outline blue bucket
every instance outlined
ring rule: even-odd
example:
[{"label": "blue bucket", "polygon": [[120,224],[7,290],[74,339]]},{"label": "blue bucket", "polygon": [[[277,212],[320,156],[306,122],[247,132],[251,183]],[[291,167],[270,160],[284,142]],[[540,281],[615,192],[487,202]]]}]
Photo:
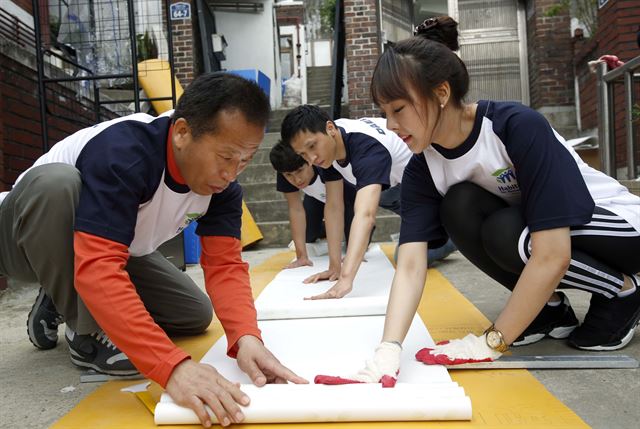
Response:
[{"label": "blue bucket", "polygon": [[184,238],[184,254],[185,264],[198,264],[200,256],[201,250],[201,246],[199,236],[195,233],[197,226],[197,222],[191,222],[189,226],[183,230]]}]

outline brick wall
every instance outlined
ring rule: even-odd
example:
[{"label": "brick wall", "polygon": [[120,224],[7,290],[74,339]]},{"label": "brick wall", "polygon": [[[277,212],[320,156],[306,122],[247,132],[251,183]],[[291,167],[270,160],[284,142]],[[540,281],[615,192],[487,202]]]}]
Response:
[{"label": "brick wall", "polygon": [[285,5],[283,6],[276,6],[276,18],[278,26],[293,25],[299,24],[303,23],[304,19],[304,5]]},{"label": "brick wall", "polygon": [[32,14],[33,9],[32,6],[32,1],[30,0],[12,0],[15,4],[19,6],[30,14]]},{"label": "brick wall", "polygon": [[550,106],[572,106],[574,102],[573,68],[571,59],[573,51],[572,39],[570,33],[570,18],[568,10],[564,10],[551,17],[546,15],[550,8],[558,3],[558,0],[533,0],[533,14],[527,18],[527,41],[529,57],[530,97],[531,107],[538,109]]},{"label": "brick wall", "polygon": [[[598,22],[596,34],[589,39],[576,38],[574,45],[574,61],[576,74],[579,82],[580,104],[580,114],[583,130],[597,129],[598,125],[597,98],[597,82],[596,75],[589,72],[587,61],[594,60],[605,54],[612,54],[617,56],[623,61],[628,61],[635,57],[640,55],[640,50],[636,40],[638,28],[640,27],[640,11],[637,0],[618,0],[608,2],[603,8],[598,11]],[[616,115],[614,120],[616,149],[616,164],[618,168],[626,165],[626,128],[623,84],[615,84],[614,91],[614,110]],[[635,100],[640,100],[640,85],[634,84]],[[640,126],[635,125],[635,141],[640,143]],[[640,160],[640,147],[636,155],[636,160]]]},{"label": "brick wall", "polygon": [[[601,55],[606,54],[615,54],[623,61],[627,61],[639,55],[640,51],[636,41],[636,34],[640,25],[640,8],[637,0],[618,0],[608,2],[598,13],[598,28],[596,36],[598,47],[598,51]],[[626,162],[626,129],[623,84],[618,84],[615,89],[614,97],[615,103],[615,119],[616,165],[621,168]],[[640,93],[637,82],[635,88],[635,101],[640,100]],[[635,129],[636,133],[635,140],[640,143],[639,130],[640,126],[636,125]],[[640,156],[636,153],[636,159],[640,161]]]},{"label": "brick wall", "polygon": [[173,45],[175,68],[175,74],[183,87],[185,87],[196,77],[196,49],[195,47],[199,45],[199,41],[194,40],[194,24],[197,20],[197,9],[196,2],[192,0],[171,0],[171,3],[186,2],[191,4],[191,18],[180,20],[172,20]]},{"label": "brick wall", "polygon": [[[23,62],[5,53],[8,49],[5,45],[0,55],[0,137],[0,186],[3,191],[9,189],[21,173],[29,167],[43,152],[42,135],[35,57],[22,53]],[[51,146],[76,131],[97,122],[90,103],[79,103],[78,94],[71,85],[47,85],[48,107],[51,114],[47,117],[49,144]],[[103,120],[118,116],[102,109]]]},{"label": "brick wall", "polygon": [[344,0],[345,24],[345,53],[346,59],[349,105],[350,116],[356,118],[366,116],[377,116],[379,111],[372,102],[370,96],[370,83],[377,60],[381,52],[378,35],[377,10],[377,0]]}]

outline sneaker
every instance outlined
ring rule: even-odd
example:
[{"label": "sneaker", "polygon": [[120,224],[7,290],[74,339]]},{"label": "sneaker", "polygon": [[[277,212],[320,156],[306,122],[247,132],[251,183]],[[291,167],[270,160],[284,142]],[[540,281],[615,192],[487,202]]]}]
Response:
[{"label": "sneaker", "polygon": [[56,346],[58,338],[58,326],[65,321],[63,316],[58,313],[50,297],[44,292],[43,288],[40,288],[38,295],[28,316],[27,325],[27,330],[29,338],[33,345],[44,350],[51,349]]},{"label": "sneaker", "polygon": [[449,239],[444,245],[438,248],[434,249],[428,249],[428,263],[429,267],[436,262],[444,259],[452,253],[457,250],[457,249],[453,242]]},{"label": "sneaker", "polygon": [[570,304],[568,297],[563,292],[557,292],[561,298],[561,303],[556,306],[545,305],[538,315],[518,338],[513,342],[512,346],[523,346],[537,342],[548,336],[554,339],[563,339],[568,337],[578,326],[579,322]]},{"label": "sneaker", "polygon": [[635,292],[630,295],[623,297],[606,298],[600,294],[592,294],[589,309],[585,317],[583,324],[572,333],[568,341],[570,345],[578,349],[594,351],[609,351],[621,349],[627,345],[632,339],[640,318],[640,278],[636,276],[630,276],[636,287]]},{"label": "sneaker", "polygon": [[67,326],[65,334],[69,347],[71,361],[78,366],[92,369],[103,374],[123,376],[138,374],[138,371],[133,365],[124,353],[123,353],[116,347],[102,330],[91,334],[83,335],[77,334]]}]

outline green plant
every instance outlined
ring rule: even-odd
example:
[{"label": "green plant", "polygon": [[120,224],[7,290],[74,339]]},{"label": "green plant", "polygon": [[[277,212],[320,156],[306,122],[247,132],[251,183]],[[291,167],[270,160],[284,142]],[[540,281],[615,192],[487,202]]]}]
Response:
[{"label": "green plant", "polygon": [[50,15],[49,20],[49,24],[51,39],[53,41],[57,41],[61,24],[60,20],[57,16],[53,15]]},{"label": "green plant", "polygon": [[597,27],[597,22],[598,0],[560,0],[548,8],[544,14],[547,17],[553,17],[568,10],[570,11],[573,17],[578,18],[585,27],[591,37],[596,33]]},{"label": "green plant", "polygon": [[326,0],[323,4],[320,9],[320,13],[321,29],[328,32],[333,32],[334,28],[336,2],[337,0]]},{"label": "green plant", "polygon": [[632,122],[639,122],[640,120],[640,104],[637,103],[636,102],[632,108]]},{"label": "green plant", "polygon": [[137,58],[138,62],[145,61],[143,60],[158,58],[158,49],[156,39],[152,29],[150,34],[148,30],[143,34],[136,34],[136,40]]}]

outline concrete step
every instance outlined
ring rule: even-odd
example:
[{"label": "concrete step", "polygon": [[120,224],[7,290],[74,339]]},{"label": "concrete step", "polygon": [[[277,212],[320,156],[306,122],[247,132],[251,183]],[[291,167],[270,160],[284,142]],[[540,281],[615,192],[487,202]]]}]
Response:
[{"label": "concrete step", "polygon": [[[260,247],[282,247],[288,245],[291,240],[291,237],[288,220],[286,221],[260,222],[257,223],[264,237],[259,244]],[[398,233],[400,228],[400,217],[396,215],[379,215],[376,220],[376,228],[372,242],[386,242],[390,241],[390,234]]]},{"label": "concrete step", "polygon": [[271,152],[271,147],[266,147],[263,142],[254,155],[251,164],[265,164],[270,163],[269,156],[270,150]]},{"label": "concrete step", "polygon": [[[254,201],[247,201],[247,205],[256,222],[272,222],[288,220],[288,206],[283,196],[272,200]],[[386,217],[393,216],[394,212],[379,208],[377,215],[379,217]]]},{"label": "concrete step", "polygon": [[264,149],[273,147],[280,139],[280,133],[278,132],[266,132],[263,141],[260,146],[261,149]]},{"label": "concrete step", "polygon": [[620,183],[629,189],[630,192],[638,196],[640,196],[640,180],[620,180]]},{"label": "concrete step", "polygon": [[251,163],[238,177],[238,182],[242,185],[246,184],[269,183],[275,183],[276,179],[276,173],[270,163],[257,164]]},{"label": "concrete step", "polygon": [[249,183],[241,184],[243,191],[243,197],[246,202],[268,201],[272,200],[285,199],[282,193],[276,190],[276,185],[275,181],[271,183]]}]

